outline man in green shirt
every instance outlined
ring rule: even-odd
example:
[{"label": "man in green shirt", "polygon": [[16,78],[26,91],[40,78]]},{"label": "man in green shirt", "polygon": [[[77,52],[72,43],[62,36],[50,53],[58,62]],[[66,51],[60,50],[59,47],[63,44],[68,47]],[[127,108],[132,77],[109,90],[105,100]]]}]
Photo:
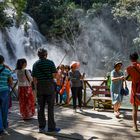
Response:
[{"label": "man in green shirt", "polygon": [[[54,62],[48,59],[47,58],[47,50],[44,48],[39,48],[37,52],[38,54],[39,60],[36,61],[33,66],[32,71],[33,80],[35,85],[36,85],[37,91],[38,110],[38,114],[39,130],[40,133],[51,132],[56,132],[60,131],[60,128],[56,128],[56,125],[54,119],[54,104],[55,94],[54,79],[53,79],[56,75],[57,71]],[[46,130],[46,126],[45,109],[45,105],[46,101],[48,105],[48,130]]]}]

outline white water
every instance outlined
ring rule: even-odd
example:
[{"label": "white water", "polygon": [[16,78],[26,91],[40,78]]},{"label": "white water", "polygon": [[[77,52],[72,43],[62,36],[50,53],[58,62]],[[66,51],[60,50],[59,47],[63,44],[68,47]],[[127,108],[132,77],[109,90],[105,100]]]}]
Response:
[{"label": "white water", "polygon": [[[70,64],[70,62],[75,60],[80,61],[81,65],[81,71],[86,73],[87,77],[104,76],[107,71],[111,71],[113,67],[114,60],[120,59],[125,61],[125,56],[118,37],[114,34],[102,19],[98,18],[91,19],[86,16],[80,11],[77,15],[81,28],[81,32],[79,36],[74,38],[74,44],[70,45],[63,40],[62,39],[61,44],[57,43],[49,44],[46,39],[46,38],[42,36],[39,32],[36,24],[32,18],[26,15],[27,19],[27,23],[24,23],[18,27],[18,28],[14,26],[8,29],[3,32],[0,31],[0,53],[5,56],[6,61],[4,61],[14,69],[15,65],[17,59],[25,57],[28,63],[28,68],[31,68],[33,63],[38,59],[36,52],[38,47],[43,46],[48,49],[48,58],[53,60],[57,66],[59,65],[64,56],[65,56],[63,64]],[[105,41],[109,42],[110,46],[106,45]],[[7,13],[12,16],[12,13],[8,11]],[[28,28],[25,32],[25,25]],[[80,13],[81,17],[79,18]],[[65,55],[66,53],[67,51],[67,55]]]}]

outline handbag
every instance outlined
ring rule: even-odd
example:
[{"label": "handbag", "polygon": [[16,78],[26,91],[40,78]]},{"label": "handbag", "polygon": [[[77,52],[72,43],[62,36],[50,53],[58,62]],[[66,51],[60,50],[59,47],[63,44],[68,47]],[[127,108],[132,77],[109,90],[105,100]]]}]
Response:
[{"label": "handbag", "polygon": [[127,86],[126,81],[124,81],[125,87],[123,85],[121,91],[121,95],[126,96],[130,95],[129,94],[129,90]]}]

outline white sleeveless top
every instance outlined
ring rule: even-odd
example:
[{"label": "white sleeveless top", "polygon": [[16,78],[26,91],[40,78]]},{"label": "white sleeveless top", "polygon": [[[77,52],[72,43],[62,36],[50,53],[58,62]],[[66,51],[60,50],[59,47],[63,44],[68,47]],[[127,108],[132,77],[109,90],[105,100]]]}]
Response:
[{"label": "white sleeveless top", "polygon": [[[32,77],[31,77],[31,73],[29,72],[29,70],[26,69],[22,69],[22,70],[16,70],[16,73],[17,73],[17,79],[18,79],[18,86],[31,86],[31,82],[32,82]],[[26,70],[26,75],[25,75],[25,70]],[[28,79],[27,79],[28,76]],[[29,81],[28,81],[29,78]],[[27,77],[26,76],[27,75]],[[29,82],[30,81],[30,82]]]}]

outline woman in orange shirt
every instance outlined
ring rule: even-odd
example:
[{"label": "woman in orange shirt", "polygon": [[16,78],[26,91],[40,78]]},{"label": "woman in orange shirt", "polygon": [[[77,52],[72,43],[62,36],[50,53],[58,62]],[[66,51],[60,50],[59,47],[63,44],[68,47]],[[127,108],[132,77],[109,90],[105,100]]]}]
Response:
[{"label": "woman in orange shirt", "polygon": [[138,57],[139,57],[136,51],[135,53],[131,54],[130,57],[131,65],[127,67],[127,72],[130,77],[131,77],[132,85],[131,91],[130,102],[132,104],[133,108],[133,112],[132,116],[133,122],[133,129],[136,131],[138,131],[137,122],[137,115],[138,107],[140,104],[140,99],[137,98],[136,93],[136,87],[137,83],[140,79],[140,63],[138,61]]}]

